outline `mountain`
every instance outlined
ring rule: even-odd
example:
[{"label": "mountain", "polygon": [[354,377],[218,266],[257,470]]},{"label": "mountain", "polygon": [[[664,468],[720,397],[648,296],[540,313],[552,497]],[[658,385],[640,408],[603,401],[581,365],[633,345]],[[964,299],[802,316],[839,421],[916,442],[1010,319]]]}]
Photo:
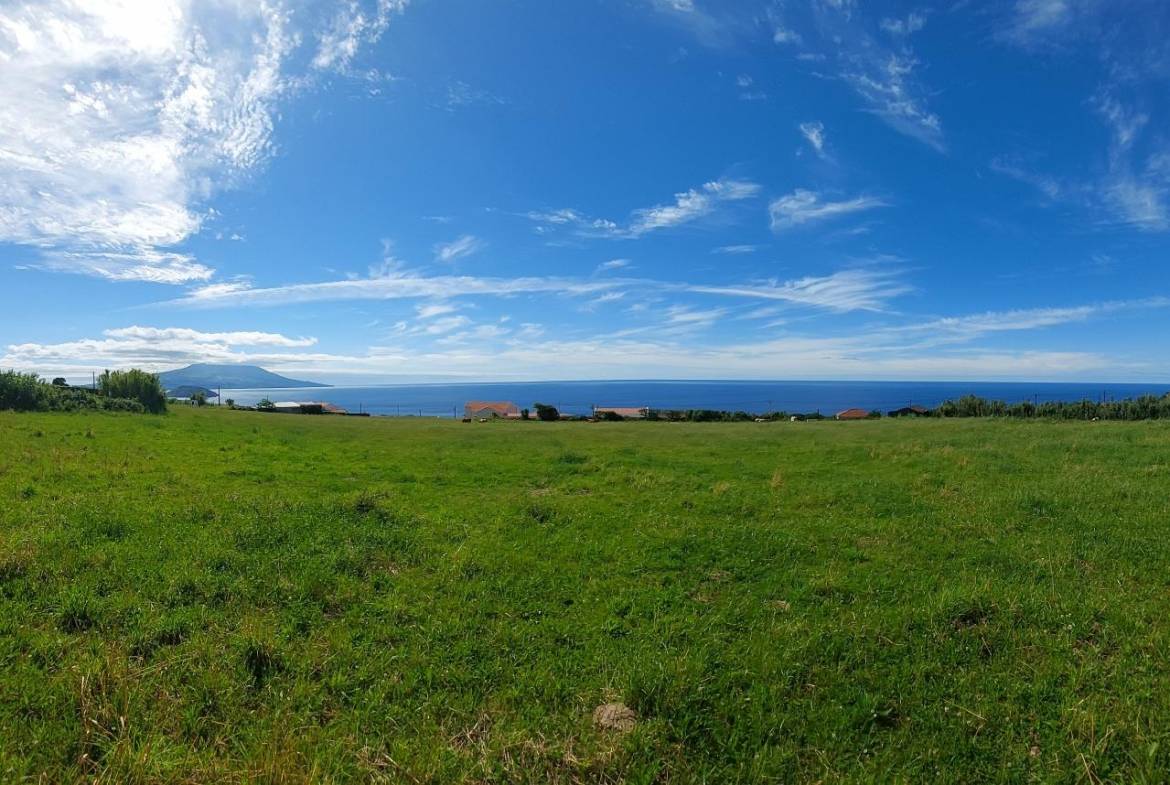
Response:
[{"label": "mountain", "polygon": [[213,364],[192,364],[187,367],[163,372],[158,375],[165,390],[171,390],[184,386],[213,389],[222,388],[236,389],[326,387],[330,385],[287,378],[253,365]]}]

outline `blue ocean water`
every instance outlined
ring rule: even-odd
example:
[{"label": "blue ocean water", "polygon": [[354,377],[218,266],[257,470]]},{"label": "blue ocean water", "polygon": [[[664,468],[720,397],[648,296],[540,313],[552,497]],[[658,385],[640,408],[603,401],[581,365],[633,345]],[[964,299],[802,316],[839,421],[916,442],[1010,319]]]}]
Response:
[{"label": "blue ocean water", "polygon": [[274,401],[320,401],[332,403],[351,411],[364,411],[375,415],[445,417],[461,416],[466,400],[511,401],[524,408],[539,402],[553,405],[565,413],[589,414],[593,405],[686,409],[740,410],[755,413],[778,411],[831,414],[852,407],[885,411],[911,404],[933,407],[943,401],[968,394],[1006,401],[1069,401],[1115,399],[1170,392],[1170,384],[1099,384],[1077,383],[789,381],[765,382],[714,381],[586,381],[574,382],[446,383],[283,389],[223,390],[223,398],[233,398],[238,405],[252,405],[266,397]]}]

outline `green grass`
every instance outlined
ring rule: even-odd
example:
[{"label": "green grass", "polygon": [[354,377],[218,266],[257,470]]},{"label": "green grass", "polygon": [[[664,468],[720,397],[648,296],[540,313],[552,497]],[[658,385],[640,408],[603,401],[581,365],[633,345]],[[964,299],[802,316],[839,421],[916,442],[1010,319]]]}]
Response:
[{"label": "green grass", "polygon": [[[982,421],[726,424],[486,424],[290,416],[184,409],[162,417],[103,414],[0,414],[0,781],[203,782],[1164,782],[1170,758],[1170,423],[1067,423]],[[624,702],[638,717],[629,733],[595,727],[593,709],[606,702]]]}]

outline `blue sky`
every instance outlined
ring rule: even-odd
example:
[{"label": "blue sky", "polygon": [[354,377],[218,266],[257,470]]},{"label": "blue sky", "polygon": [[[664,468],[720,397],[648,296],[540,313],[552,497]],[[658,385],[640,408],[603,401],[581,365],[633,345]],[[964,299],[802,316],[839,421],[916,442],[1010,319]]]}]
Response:
[{"label": "blue sky", "polygon": [[999,2],[886,3],[838,0],[717,3],[691,0],[245,2],[241,0],[43,0],[0,7],[0,365],[80,378],[106,367],[170,368],[196,361],[247,362],[321,380],[620,378],[1170,380],[1170,122],[1170,8],[1157,0],[1010,0]]}]

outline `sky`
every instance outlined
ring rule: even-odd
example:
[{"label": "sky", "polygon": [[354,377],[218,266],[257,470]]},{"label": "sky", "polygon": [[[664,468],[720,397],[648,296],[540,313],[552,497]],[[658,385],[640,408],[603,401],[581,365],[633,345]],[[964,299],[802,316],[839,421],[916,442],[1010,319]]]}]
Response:
[{"label": "sky", "polygon": [[862,0],[497,0],[39,0],[0,0],[0,366],[81,380],[104,368],[168,369],[194,362],[247,362],[299,377],[336,382],[577,379],[976,379],[1170,382],[1170,6],[1162,0],[1001,0],[917,2]]}]

